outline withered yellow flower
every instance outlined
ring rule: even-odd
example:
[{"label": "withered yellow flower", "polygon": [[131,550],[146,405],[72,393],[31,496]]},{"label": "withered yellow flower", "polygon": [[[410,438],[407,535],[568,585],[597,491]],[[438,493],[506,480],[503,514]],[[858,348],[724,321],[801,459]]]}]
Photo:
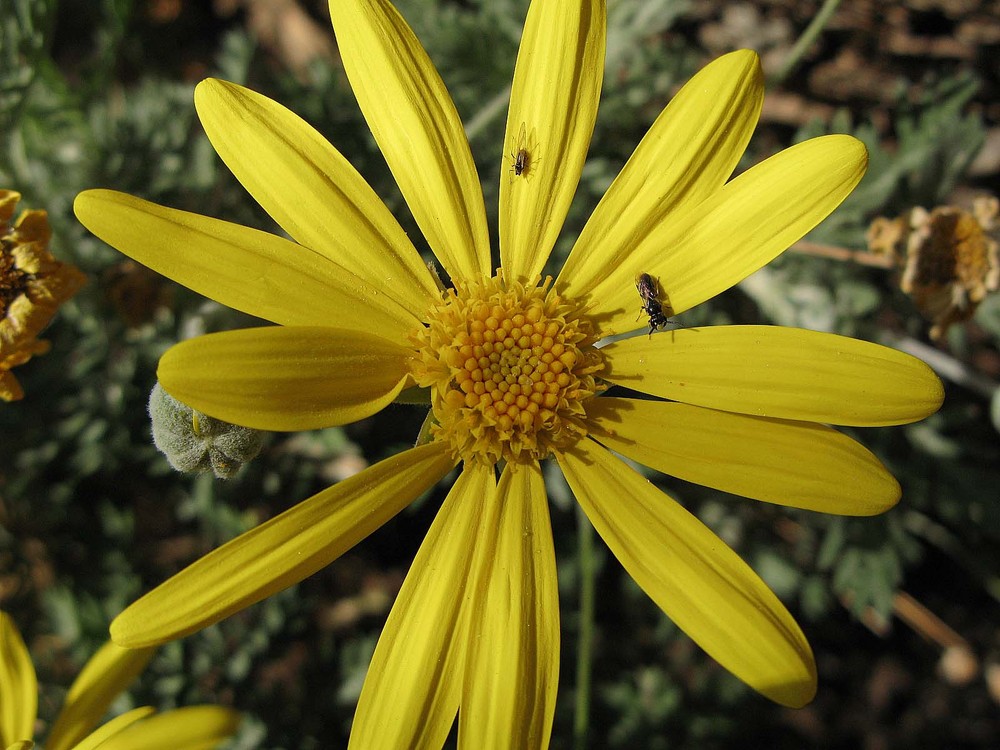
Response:
[{"label": "withered yellow flower", "polygon": [[10,370],[49,350],[49,343],[36,337],[48,325],[60,305],[74,295],[85,281],[85,275],[74,266],[57,261],[48,250],[51,233],[46,212],[42,210],[25,210],[12,224],[15,209],[21,197],[18,192],[0,189],[0,399],[11,401],[23,398],[23,389]]},{"label": "withered yellow flower", "polygon": [[918,206],[897,219],[877,218],[869,228],[868,243],[871,251],[892,256],[902,268],[900,289],[911,296],[922,315],[933,323],[929,335],[936,340],[942,338],[951,325],[971,319],[987,294],[1000,289],[1000,244],[995,236],[999,227],[1000,200],[992,196],[976,198],[971,211],[955,206],[939,206],[930,211]]}]

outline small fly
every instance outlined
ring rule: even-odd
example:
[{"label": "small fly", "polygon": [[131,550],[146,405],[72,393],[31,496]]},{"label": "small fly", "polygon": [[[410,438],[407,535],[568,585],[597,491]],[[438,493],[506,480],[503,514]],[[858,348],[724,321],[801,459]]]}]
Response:
[{"label": "small fly", "polygon": [[513,168],[515,176],[520,176],[528,170],[530,163],[530,153],[524,148],[519,149],[514,158]]},{"label": "small fly", "polygon": [[514,176],[522,176],[527,178],[530,172],[533,163],[531,150],[526,132],[526,125],[522,122],[517,137],[515,150],[510,153],[513,162],[511,168]]},{"label": "small fly", "polygon": [[660,292],[656,280],[647,273],[641,273],[636,276],[635,282],[637,290],[642,300],[640,314],[645,313],[649,318],[649,336],[656,330],[666,327],[670,320],[663,310],[663,306],[659,299]]}]

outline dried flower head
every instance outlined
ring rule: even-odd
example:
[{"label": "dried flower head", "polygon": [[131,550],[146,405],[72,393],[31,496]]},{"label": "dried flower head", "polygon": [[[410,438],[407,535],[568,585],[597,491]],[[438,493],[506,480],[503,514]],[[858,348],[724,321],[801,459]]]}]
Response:
[{"label": "dried flower head", "polygon": [[13,401],[23,398],[23,389],[9,370],[28,361],[32,356],[45,353],[49,347],[49,342],[36,338],[53,317],[59,306],[73,295],[85,281],[85,275],[73,266],[59,262],[47,251],[51,233],[46,212],[42,210],[23,211],[15,222],[10,223],[21,194],[8,190],[0,190],[0,400]]},{"label": "dried flower head", "polygon": [[1000,285],[1000,244],[989,234],[999,227],[997,220],[1000,203],[996,197],[984,197],[974,201],[972,212],[953,206],[942,206],[929,211],[917,206],[904,216],[895,219],[877,218],[867,232],[869,247],[873,252],[894,255],[903,269],[900,284],[901,289],[912,297],[920,312],[933,323],[930,333],[931,339],[940,339],[952,324],[970,319],[988,292],[997,290]]}]

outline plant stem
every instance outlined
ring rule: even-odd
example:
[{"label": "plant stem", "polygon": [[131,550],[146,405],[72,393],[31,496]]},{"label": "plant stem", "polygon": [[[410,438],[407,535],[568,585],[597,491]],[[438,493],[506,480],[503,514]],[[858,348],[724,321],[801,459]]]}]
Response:
[{"label": "plant stem", "polygon": [[489,126],[496,118],[502,116],[509,102],[511,93],[511,87],[507,86],[490,99],[489,99],[465,125],[466,136],[470,142]]},{"label": "plant stem", "polygon": [[781,68],[771,79],[768,83],[768,87],[776,87],[783,83],[798,64],[810,46],[820,34],[840,4],[841,0],[825,0],[819,11],[804,31],[786,58]]},{"label": "plant stem", "polygon": [[573,747],[577,750],[584,750],[587,745],[589,714],[591,672],[595,599],[595,581],[596,567],[594,555],[594,529],[580,506],[578,504],[578,552],[580,584],[578,645],[577,650],[577,666],[575,712],[573,731]]}]

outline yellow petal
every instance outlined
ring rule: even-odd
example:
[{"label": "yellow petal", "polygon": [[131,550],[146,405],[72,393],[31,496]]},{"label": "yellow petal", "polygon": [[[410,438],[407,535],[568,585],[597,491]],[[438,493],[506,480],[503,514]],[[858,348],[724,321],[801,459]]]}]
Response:
[{"label": "yellow petal", "polygon": [[871,452],[845,435],[823,425],[747,416],[678,403],[616,398],[592,399],[587,409],[589,421],[598,428],[589,433],[597,441],[631,459],[662,472],[692,482],[742,496],[793,507],[845,515],[875,515],[897,504],[901,487]]},{"label": "yellow petal", "polygon": [[202,123],[216,151],[255,199],[293,239],[338,263],[381,294],[397,299],[407,310],[424,311],[440,298],[435,282],[421,258],[394,217],[354,167],[310,125],[283,106],[258,93],[229,82],[209,78],[196,87],[195,103]]},{"label": "yellow petal", "polygon": [[0,223],[9,223],[14,214],[17,204],[21,199],[21,194],[15,191],[6,189],[0,189]]},{"label": "yellow petal", "polygon": [[643,271],[657,279],[666,313],[681,313],[729,288],[769,262],[822,221],[845,199],[864,175],[868,155],[863,144],[850,136],[834,135],[816,138],[790,147],[741,174],[698,205],[685,203],[632,245],[632,252],[619,263],[609,262],[589,291],[590,311],[605,334],[633,330],[645,324],[636,320],[640,302],[634,286],[634,276]]},{"label": "yellow petal", "polygon": [[390,613],[372,659],[360,697],[348,747],[368,750],[406,748],[440,748],[448,735],[458,709],[468,633],[467,621],[462,617],[463,605],[470,600],[469,569],[477,546],[483,506],[494,502],[495,486],[492,467],[466,466],[440,509],[417,554]]},{"label": "yellow petal", "polygon": [[632,469],[591,440],[583,440],[558,459],[570,487],[599,534],[632,577],[666,614],[713,658],[754,689],[782,705],[800,707],[812,700],[816,689],[816,671],[811,649],[797,624],[778,599],[746,563],[701,522]]},{"label": "yellow petal", "polygon": [[[604,71],[606,27],[605,0],[553,0],[529,5],[513,80],[500,179],[499,218],[501,264],[510,280],[527,281],[540,274],[559,234],[582,171],[595,122]],[[524,150],[523,172],[518,176],[513,168],[518,152]]]},{"label": "yellow petal", "polygon": [[128,607],[111,625],[111,638],[122,647],[135,648],[163,643],[189,634],[218,621],[300,581],[318,571],[386,522],[425,490],[441,479],[455,463],[442,443],[434,442],[390,457],[304,501],[206,555]]},{"label": "yellow petal", "polygon": [[177,399],[195,409],[230,423],[266,430],[305,430],[349,423],[374,414],[393,401],[405,383],[412,351],[368,333],[320,327],[264,327],[209,334],[176,344],[161,357],[157,375],[163,387]]},{"label": "yellow petal", "polygon": [[88,661],[68,692],[60,712],[48,735],[46,750],[69,750],[82,740],[104,716],[115,697],[129,686],[145,668],[155,652],[153,648],[139,649],[124,649],[109,641]]},{"label": "yellow petal", "polygon": [[23,740],[14,743],[6,748],[9,750],[33,750],[34,746],[34,742],[29,740]]},{"label": "yellow petal", "polygon": [[27,648],[11,617],[7,613],[0,611],[0,746],[5,746],[24,740],[30,740],[34,734],[34,724],[37,712],[37,683],[35,671]]},{"label": "yellow petal", "polygon": [[485,209],[480,182],[461,120],[439,74],[409,26],[387,0],[329,1],[332,21],[344,67],[361,109],[413,215],[435,255],[453,278],[477,279],[492,273]]},{"label": "yellow petal", "polygon": [[603,376],[612,382],[659,397],[726,411],[769,417],[845,425],[873,426],[911,423],[937,411],[944,398],[941,383],[925,363],[909,355],[887,347],[832,334],[774,326],[719,326],[668,331],[619,341],[602,349],[608,367]]},{"label": "yellow petal", "polygon": [[230,709],[217,706],[204,705],[181,708],[157,714],[138,722],[115,734],[100,746],[100,750],[213,750],[237,732],[241,719],[240,714]]},{"label": "yellow petal", "polygon": [[509,463],[502,474],[496,496],[486,513],[477,545],[477,592],[469,601],[475,605],[459,725],[459,747],[472,750],[548,748],[558,681],[559,655],[559,618],[556,564],[545,486],[537,463],[519,466]]},{"label": "yellow petal", "polygon": [[[615,266],[628,265],[633,275],[647,269],[633,269],[632,251],[645,237],[666,222],[681,206],[696,206],[729,180],[755,128],[763,101],[763,75],[757,54],[746,49],[722,56],[703,68],[677,93],[650,128],[589,219],[565,263],[556,285],[564,295],[584,298]],[[628,309],[638,310],[635,298]]]},{"label": "yellow petal", "polygon": [[409,332],[420,325],[419,319],[377,285],[363,279],[316,252],[276,235],[195,214],[164,207],[125,194],[107,190],[89,190],[78,195],[73,206],[78,219],[99,238],[151,269],[225,305],[282,325],[329,325],[356,330],[376,330],[389,339],[406,344]]},{"label": "yellow petal", "polygon": [[[112,737],[124,731],[131,726],[154,714],[156,710],[151,707],[145,706],[134,709],[116,717],[103,725],[76,745],[72,750],[95,750],[99,747],[103,750],[107,747],[104,743],[109,742]],[[132,750],[137,750],[133,746]]]},{"label": "yellow petal", "polygon": [[[0,400],[9,402],[20,400],[25,396],[22,388],[16,378],[7,369],[0,369]],[[10,366],[9,361],[2,364],[6,367]]]}]

